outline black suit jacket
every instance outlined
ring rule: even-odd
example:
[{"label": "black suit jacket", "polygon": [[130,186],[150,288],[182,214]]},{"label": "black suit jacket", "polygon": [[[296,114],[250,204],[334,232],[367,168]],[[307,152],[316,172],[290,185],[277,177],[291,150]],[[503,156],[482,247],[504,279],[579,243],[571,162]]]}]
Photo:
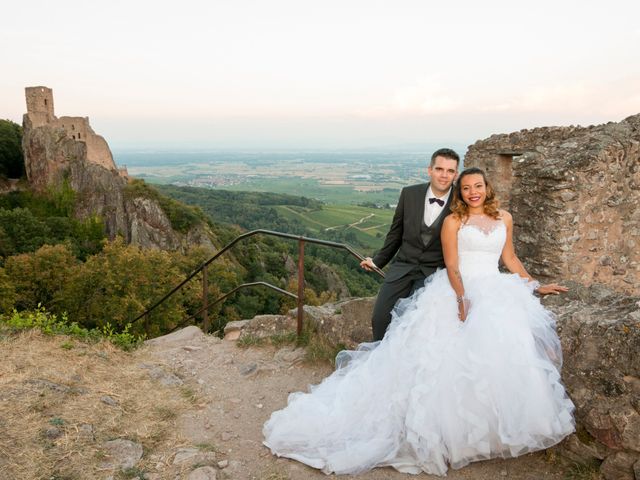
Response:
[{"label": "black suit jacket", "polygon": [[426,276],[431,275],[437,268],[445,267],[440,236],[441,228],[445,217],[450,213],[451,194],[440,215],[433,223],[434,234],[425,242],[423,236],[425,226],[424,221],[425,199],[429,183],[406,187],[402,189],[390,229],[385,239],[383,247],[377,252],[373,258],[374,263],[381,269],[395,257],[385,277],[385,281],[392,281],[419,270]]}]

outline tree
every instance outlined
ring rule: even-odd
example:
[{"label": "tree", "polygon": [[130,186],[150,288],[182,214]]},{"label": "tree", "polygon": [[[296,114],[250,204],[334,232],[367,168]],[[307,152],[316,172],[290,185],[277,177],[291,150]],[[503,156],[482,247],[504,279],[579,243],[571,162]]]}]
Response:
[{"label": "tree", "polygon": [[[114,241],[106,244],[101,252],[87,258],[86,262],[78,265],[66,281],[61,294],[61,308],[69,313],[70,318],[89,328],[103,327],[108,323],[118,331],[122,330],[131,320],[144,311],[180,281],[185,276],[179,267],[184,261],[177,252],[169,252],[152,249],[144,250],[134,245],[127,245],[119,238]],[[144,332],[151,336],[156,336],[174,328],[183,319],[187,316],[187,306],[196,304],[197,298],[201,293],[201,285],[191,282],[186,287],[166,301],[146,318],[141,320],[134,325],[134,332],[139,333]]]},{"label": "tree", "polygon": [[22,127],[14,122],[7,120],[0,120],[0,176],[11,178],[19,178],[23,177],[25,173],[24,158],[22,148]]},{"label": "tree", "polygon": [[14,306],[16,298],[15,288],[13,286],[8,275],[5,273],[4,269],[0,267],[0,314],[5,313],[9,313]]},{"label": "tree", "polygon": [[34,309],[40,304],[57,313],[56,305],[61,291],[68,280],[77,262],[75,257],[68,246],[62,244],[53,246],[44,245],[35,252],[16,255],[7,258],[5,265],[5,273],[11,279],[15,293],[15,305],[19,310],[26,309]]}]

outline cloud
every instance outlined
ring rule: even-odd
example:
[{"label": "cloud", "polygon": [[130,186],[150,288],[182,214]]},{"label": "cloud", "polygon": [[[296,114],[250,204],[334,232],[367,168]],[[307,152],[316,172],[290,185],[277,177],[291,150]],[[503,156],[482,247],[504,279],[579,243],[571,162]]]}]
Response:
[{"label": "cloud", "polygon": [[402,87],[396,90],[393,96],[391,104],[391,108],[396,111],[405,113],[432,114],[439,114],[453,112],[459,109],[464,103],[447,89],[443,82],[435,78],[426,78],[416,84]]},{"label": "cloud", "polygon": [[372,118],[412,116],[461,115],[507,115],[512,116],[538,114],[554,115],[559,118],[599,115],[615,119],[640,112],[640,74],[617,78],[613,74],[605,78],[593,79],[589,81],[571,81],[563,80],[539,82],[532,84],[524,79],[521,84],[501,89],[499,84],[489,85],[484,89],[473,86],[459,85],[434,77],[426,77],[414,84],[397,88],[384,100],[369,108],[361,108],[356,112],[357,116]]}]

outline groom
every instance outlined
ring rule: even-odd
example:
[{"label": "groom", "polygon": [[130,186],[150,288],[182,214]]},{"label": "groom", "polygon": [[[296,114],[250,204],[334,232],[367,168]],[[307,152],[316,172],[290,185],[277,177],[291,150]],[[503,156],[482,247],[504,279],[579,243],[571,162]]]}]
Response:
[{"label": "groom", "polygon": [[452,185],[458,173],[459,157],[455,151],[444,147],[433,153],[428,170],[430,182],[406,187],[402,190],[391,225],[383,246],[372,258],[368,257],[360,263],[361,267],[369,271],[376,267],[383,268],[395,255],[378,294],[372,317],[373,340],[377,341],[382,339],[391,320],[391,311],[398,300],[409,296],[424,285],[424,279],[445,265],[440,238],[441,227],[445,217],[449,214]]}]

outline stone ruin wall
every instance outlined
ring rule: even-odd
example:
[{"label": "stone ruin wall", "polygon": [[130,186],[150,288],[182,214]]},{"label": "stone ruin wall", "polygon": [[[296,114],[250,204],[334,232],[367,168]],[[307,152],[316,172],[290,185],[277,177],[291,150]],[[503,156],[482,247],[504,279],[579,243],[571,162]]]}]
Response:
[{"label": "stone ruin wall", "polygon": [[[43,127],[50,128],[59,141],[64,137],[73,142],[82,143],[75,148],[85,161],[102,167],[126,178],[127,174],[126,168],[117,168],[108,144],[103,137],[96,134],[90,126],[88,117],[75,117],[67,116],[56,118],[54,111],[53,93],[50,88],[39,86],[37,87],[26,87],[25,92],[27,107],[24,123],[26,129],[31,130]],[[28,156],[24,158],[28,179],[38,187],[40,183],[35,178],[46,178],[48,183],[55,178],[59,170],[64,167],[64,159],[57,159],[49,164],[49,171],[43,176],[42,168],[32,165],[32,160]],[[25,149],[26,153],[30,149]]]},{"label": "stone ruin wall", "polygon": [[84,141],[87,147],[87,158],[90,162],[101,166],[109,170],[115,170],[117,169],[109,147],[106,141],[102,136],[95,134],[89,123],[88,117],[66,117],[61,117],[51,124],[54,128],[59,127],[63,128],[68,138],[73,140]]},{"label": "stone ruin wall", "polygon": [[619,293],[640,294],[640,160],[640,114],[621,122],[589,127],[549,127],[491,136],[470,146],[465,158],[465,166],[477,166],[486,170],[504,207],[513,213],[516,251],[531,274],[544,281],[575,281],[584,285],[607,284]]}]

